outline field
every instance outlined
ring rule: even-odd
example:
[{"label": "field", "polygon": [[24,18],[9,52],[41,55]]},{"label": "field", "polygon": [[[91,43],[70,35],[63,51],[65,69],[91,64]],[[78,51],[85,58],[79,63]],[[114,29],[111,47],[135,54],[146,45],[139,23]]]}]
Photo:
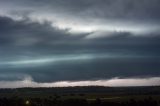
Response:
[{"label": "field", "polygon": [[21,106],[25,105],[36,106],[75,106],[103,106],[133,106],[131,105],[138,106],[144,106],[142,105],[149,106],[160,106],[160,87],[114,87],[116,88],[110,87],[104,87],[92,86],[90,87],[74,87],[54,88],[29,88],[9,89],[0,89],[0,106],[11,106],[9,105],[16,106]]}]

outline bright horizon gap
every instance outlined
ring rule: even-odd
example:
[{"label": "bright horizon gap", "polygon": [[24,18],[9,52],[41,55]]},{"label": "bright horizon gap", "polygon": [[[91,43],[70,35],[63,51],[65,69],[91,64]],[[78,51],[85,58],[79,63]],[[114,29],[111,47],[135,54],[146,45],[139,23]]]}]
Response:
[{"label": "bright horizon gap", "polygon": [[96,86],[113,87],[126,87],[143,86],[159,86],[160,84],[160,77],[156,77],[142,78],[114,78],[106,80],[95,80],[91,81],[93,80],[79,81],[65,81],[49,82],[50,83],[46,82],[42,83],[40,82],[36,82],[32,79],[33,78],[29,76],[23,79],[24,80],[10,81],[0,81],[0,88],[17,88],[30,87],[34,88],[41,87],[67,87],[84,86]]}]

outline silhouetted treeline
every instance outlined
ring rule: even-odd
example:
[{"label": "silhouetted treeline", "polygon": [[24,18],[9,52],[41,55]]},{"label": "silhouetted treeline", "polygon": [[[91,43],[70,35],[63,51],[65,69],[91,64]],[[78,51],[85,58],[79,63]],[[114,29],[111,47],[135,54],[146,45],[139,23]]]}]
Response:
[{"label": "silhouetted treeline", "polygon": [[24,99],[16,97],[12,97],[14,98],[0,98],[0,106],[160,106],[160,101],[153,100],[151,97],[146,98],[148,99],[141,100],[129,99],[131,100],[121,102],[113,101],[115,102],[108,101],[104,101],[99,98],[96,98],[98,99],[92,101],[88,101],[85,99],[65,99],[65,100],[54,98],[43,98],[45,99],[39,98],[32,98]]}]

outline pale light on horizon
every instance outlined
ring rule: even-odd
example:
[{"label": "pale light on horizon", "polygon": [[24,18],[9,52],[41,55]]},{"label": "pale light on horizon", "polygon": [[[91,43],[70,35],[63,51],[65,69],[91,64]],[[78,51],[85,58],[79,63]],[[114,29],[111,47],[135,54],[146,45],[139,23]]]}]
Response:
[{"label": "pale light on horizon", "polygon": [[121,87],[138,86],[156,86],[160,85],[160,77],[156,77],[140,78],[114,78],[106,80],[105,79],[99,80],[90,80],[84,81],[86,80],[82,81],[65,81],[49,82],[36,82],[31,78],[33,77],[28,76],[22,80],[14,81],[0,81],[0,88],[14,88],[31,87],[35,88],[38,87],[67,87],[84,86],[97,86],[114,87]]}]

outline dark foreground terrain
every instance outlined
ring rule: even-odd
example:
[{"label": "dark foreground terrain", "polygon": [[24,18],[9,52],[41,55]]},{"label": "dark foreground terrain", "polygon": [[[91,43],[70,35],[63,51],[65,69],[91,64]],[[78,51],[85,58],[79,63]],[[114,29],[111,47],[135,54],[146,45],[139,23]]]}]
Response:
[{"label": "dark foreground terrain", "polygon": [[0,106],[160,106],[160,87],[118,87],[114,88],[110,87],[99,87],[93,86],[91,87],[76,87],[56,88],[29,88],[9,89],[0,89]]}]

